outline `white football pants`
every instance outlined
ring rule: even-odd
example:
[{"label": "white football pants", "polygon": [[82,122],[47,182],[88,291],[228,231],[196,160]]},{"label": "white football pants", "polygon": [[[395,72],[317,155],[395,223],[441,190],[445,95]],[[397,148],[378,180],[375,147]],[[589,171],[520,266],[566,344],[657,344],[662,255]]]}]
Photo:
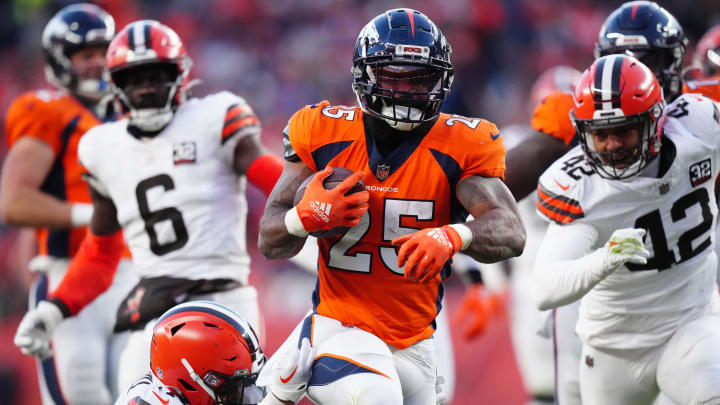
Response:
[{"label": "white football pants", "polygon": [[[53,356],[46,360],[36,362],[42,401],[43,405],[72,405],[87,404],[99,405],[112,404],[118,390],[114,380],[117,359],[118,347],[124,344],[126,336],[113,334],[117,309],[125,296],[136,283],[138,278],[131,269],[130,260],[121,260],[111,287],[73,317],[63,320],[54,333],[52,339]],[[60,284],[69,264],[69,260],[44,256],[35,260],[34,269],[38,274],[30,289],[29,307],[33,308]]]}]

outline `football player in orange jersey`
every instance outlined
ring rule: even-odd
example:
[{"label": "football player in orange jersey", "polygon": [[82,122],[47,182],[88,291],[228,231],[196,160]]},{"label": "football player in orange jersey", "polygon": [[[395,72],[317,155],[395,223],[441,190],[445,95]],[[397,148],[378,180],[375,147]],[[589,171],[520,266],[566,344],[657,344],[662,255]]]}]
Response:
[{"label": "football player in orange jersey", "polygon": [[[61,9],[47,24],[42,35],[42,46],[46,61],[46,77],[57,89],[28,92],[18,97],[9,108],[6,121],[6,133],[10,149],[3,167],[0,194],[0,211],[6,224],[36,228],[40,255],[29,266],[39,274],[31,288],[29,306],[48,313],[48,319],[60,320],[62,314],[54,308],[39,302],[61,282],[70,258],[75,255],[93,210],[87,185],[81,180],[81,168],[77,160],[78,142],[86,131],[111,116],[103,99],[108,93],[106,83],[103,79],[105,51],[115,32],[113,17],[93,4],[75,4]],[[135,276],[122,263],[112,288],[77,318],[59,327],[53,339],[52,349],[39,354],[45,359],[37,362],[43,404],[110,404],[112,394],[105,381],[114,381],[114,367],[107,360],[111,352],[113,317],[105,308],[115,308],[132,285]]]},{"label": "football player in orange jersey", "polygon": [[[450,261],[459,250],[482,262],[494,262],[521,254],[525,240],[525,231],[513,198],[504,185],[504,147],[498,129],[489,121],[439,113],[452,81],[453,69],[450,60],[450,47],[441,32],[424,14],[410,9],[394,9],[377,16],[365,26],[358,37],[353,59],[353,88],[361,107],[332,106],[326,101],[303,108],[292,117],[284,132],[286,165],[283,174],[272,192],[261,221],[259,246],[266,258],[290,258],[302,248],[308,233],[340,226],[352,227],[340,236],[319,239],[318,280],[313,296],[314,310],[287,340],[291,345],[308,336],[318,352],[307,395],[319,404],[344,403],[352,397],[357,404],[435,404],[436,366],[432,337]],[[356,172],[332,190],[325,190],[321,180],[330,174],[333,167],[345,167]],[[293,200],[301,182],[316,172],[299,203],[293,207]],[[362,178],[367,191],[348,195],[344,193]],[[469,211],[476,219],[464,223]]]}]

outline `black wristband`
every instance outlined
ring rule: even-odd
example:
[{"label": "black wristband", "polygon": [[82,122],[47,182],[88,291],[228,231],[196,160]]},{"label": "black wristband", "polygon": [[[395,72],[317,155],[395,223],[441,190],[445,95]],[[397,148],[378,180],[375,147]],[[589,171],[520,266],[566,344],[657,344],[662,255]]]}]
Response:
[{"label": "black wristband", "polygon": [[47,299],[47,301],[57,306],[60,310],[63,316],[63,318],[67,318],[71,316],[70,310],[67,306],[63,301],[56,297],[51,297]]}]

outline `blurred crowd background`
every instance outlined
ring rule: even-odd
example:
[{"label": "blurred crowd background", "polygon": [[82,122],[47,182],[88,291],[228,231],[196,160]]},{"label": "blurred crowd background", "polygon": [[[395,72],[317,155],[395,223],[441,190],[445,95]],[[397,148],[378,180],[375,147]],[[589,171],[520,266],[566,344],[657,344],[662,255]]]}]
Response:
[{"label": "blurred crowd background", "polygon": [[[452,45],[456,79],[443,110],[468,116],[486,118],[502,127],[529,121],[532,106],[528,104],[530,89],[537,76],[549,67],[562,64],[584,70],[593,60],[593,46],[605,17],[623,1],[615,0],[416,0],[411,2],[370,0],[343,1],[323,0],[145,0],[99,0],[94,2],[114,15],[118,29],[137,19],[158,19],[178,32],[195,63],[191,77],[203,80],[193,91],[197,96],[228,89],[246,98],[263,121],[265,145],[281,153],[281,132],[291,114],[304,105],[326,99],[335,104],[354,105],[350,71],[352,51],[357,35],[365,23],[386,9],[407,6],[424,12],[440,27]],[[33,234],[0,225],[0,402],[11,404],[39,403],[32,362],[11,344],[14,331],[26,307],[27,287],[31,276],[25,265],[33,253],[27,242]],[[60,8],[74,1],[44,0],[2,0],[0,6],[0,131],[4,130],[5,113],[10,102],[23,91],[46,87],[39,37],[46,22]],[[458,369],[455,404],[521,404],[524,396],[509,342],[506,320],[500,320],[479,340],[466,343],[453,331]],[[268,350],[271,354],[303,312],[309,307],[313,278],[284,261],[268,262],[259,255],[256,247],[257,223],[265,203],[261,193],[250,189],[248,197],[251,207],[248,230],[248,245],[254,259],[252,281],[258,287],[269,333]],[[690,41],[688,57],[698,39],[710,26],[720,23],[720,3],[716,0],[661,0],[657,2],[677,17]],[[461,282],[450,279],[448,297],[451,316],[463,294]],[[4,138],[0,144],[0,162],[5,155],[7,145]]]}]

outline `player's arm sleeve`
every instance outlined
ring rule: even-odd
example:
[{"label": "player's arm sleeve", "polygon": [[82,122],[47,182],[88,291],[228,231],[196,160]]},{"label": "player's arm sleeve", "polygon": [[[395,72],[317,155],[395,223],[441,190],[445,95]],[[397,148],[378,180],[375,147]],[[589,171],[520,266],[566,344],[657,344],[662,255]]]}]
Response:
[{"label": "player's arm sleeve", "polygon": [[606,276],[600,269],[602,262],[597,258],[599,250],[591,251],[598,238],[598,231],[590,224],[580,222],[562,226],[555,224],[550,224],[538,251],[534,268],[532,274],[533,296],[540,310],[545,310],[568,304],[580,299]]},{"label": "player's arm sleeve", "polygon": [[52,149],[56,157],[59,154],[62,146],[60,136],[62,128],[58,128],[57,121],[53,118],[58,117],[56,113],[50,110],[50,105],[46,102],[39,99],[30,93],[21,96],[12,103],[8,111],[6,119],[6,135],[8,144],[11,148],[16,141],[22,137],[32,137],[40,140],[48,144]]},{"label": "player's arm sleeve", "polygon": [[224,161],[231,166],[234,164],[235,154],[235,148],[240,141],[248,136],[260,136],[262,131],[260,120],[251,107],[244,99],[229,92],[224,92],[219,97],[227,97],[227,100],[223,102],[224,110],[223,125],[221,135],[221,154]]},{"label": "player's arm sleeve", "polygon": [[[569,224],[585,216],[583,209],[579,201],[563,194],[558,189],[562,184],[548,185],[548,176],[543,175],[539,181],[537,189],[536,212],[545,221],[561,225]],[[562,177],[563,181],[567,181],[567,177]]]},{"label": "player's arm sleeve", "polygon": [[706,97],[696,94],[684,94],[667,107],[668,111],[667,114],[681,121],[684,127],[696,137],[707,140],[716,144],[720,143],[720,110],[717,103]]},{"label": "player's arm sleeve", "polygon": [[570,145],[575,137],[575,130],[569,116],[573,103],[573,96],[567,93],[558,91],[548,96],[539,104],[535,107],[531,121],[531,125],[535,130],[560,140],[566,145]]},{"label": "player's arm sleeve", "polygon": [[311,137],[317,114],[318,104],[311,106],[307,106],[295,113],[290,119],[283,132],[284,157],[287,161],[296,163],[301,161],[314,171],[318,170],[312,157],[312,150]]},{"label": "player's arm sleeve", "polygon": [[474,138],[475,147],[468,149],[462,171],[461,180],[471,176],[496,177],[504,180],[506,166],[505,161],[506,150],[498,129],[495,125],[484,120],[475,131],[479,131]]},{"label": "player's arm sleeve", "polygon": [[99,145],[94,145],[95,138],[93,134],[97,129],[91,129],[81,138],[78,147],[78,163],[80,164],[82,172],[81,176],[94,190],[104,197],[111,198],[107,187],[102,182],[98,176],[99,170],[96,166],[95,159],[93,159],[97,152],[96,151]]},{"label": "player's arm sleeve", "polygon": [[59,306],[66,317],[75,315],[103,292],[109,288],[124,250],[124,241],[122,231],[118,231],[112,234],[104,236],[99,236],[88,231],[76,254],[72,260],[61,283],[49,296],[49,300]]}]

